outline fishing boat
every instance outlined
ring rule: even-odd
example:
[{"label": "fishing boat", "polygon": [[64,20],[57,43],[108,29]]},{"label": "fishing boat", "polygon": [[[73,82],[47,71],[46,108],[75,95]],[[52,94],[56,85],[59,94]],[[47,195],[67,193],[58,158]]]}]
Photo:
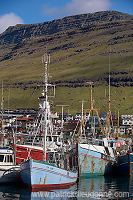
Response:
[{"label": "fishing boat", "polygon": [[[114,173],[114,169],[116,161],[115,158],[115,146],[110,146],[111,143],[112,145],[112,141],[110,141],[105,138],[104,138],[100,140],[96,139],[91,141],[87,141],[89,142],[85,144],[83,143],[79,143],[78,146],[79,165],[79,170],[80,176],[90,176],[105,175],[109,175],[113,173]],[[116,143],[114,140],[113,145],[117,144]]]},{"label": "fishing boat", "polygon": [[2,84],[2,93],[1,110],[1,123],[0,140],[0,184],[4,184],[17,182],[20,181],[20,166],[17,166],[16,163],[15,151],[12,149],[5,146],[8,146],[6,136],[5,138],[6,134],[4,131],[4,113],[3,104],[4,100],[3,93],[3,81]]},{"label": "fishing boat", "polygon": [[133,151],[132,140],[128,141],[126,138],[124,141],[124,139],[120,141],[119,149],[119,153],[117,157],[116,167],[116,171],[118,175],[123,175],[132,176],[133,174]]},{"label": "fishing boat", "polygon": [[[41,189],[50,188],[62,188],[70,186],[76,182],[77,180],[78,175],[77,171],[74,170],[76,169],[70,169],[67,157],[68,157],[68,152],[64,150],[65,146],[63,144],[63,139],[61,135],[62,141],[60,145],[60,148],[56,148],[56,150],[52,148],[48,150],[47,145],[47,141],[46,139],[48,135],[52,136],[53,132],[53,129],[51,116],[50,103],[48,99],[49,95],[48,94],[48,87],[52,86],[48,83],[48,77],[47,70],[49,62],[49,55],[45,54],[44,53],[43,60],[43,61],[45,65],[45,74],[44,78],[45,82],[44,89],[40,97],[39,98],[40,102],[39,107],[39,116],[40,122],[38,122],[38,130],[42,132],[43,134],[43,159],[39,160],[37,160],[30,158],[26,161],[21,164],[21,177],[24,184],[33,189],[37,189],[37,190]],[[49,159],[47,156],[49,152],[51,154],[53,159]]]},{"label": "fishing boat", "polygon": [[0,184],[17,182],[20,181],[20,166],[16,166],[15,162],[13,161],[15,161],[14,152],[12,149],[4,148],[1,147],[0,150]]},{"label": "fishing boat", "polygon": [[52,165],[47,162],[43,161],[38,161],[31,159],[29,159],[29,160],[21,164],[21,176],[24,183],[29,187],[30,187],[35,190],[36,189],[56,188],[64,188],[73,185],[77,180],[77,174],[78,173],[67,170],[63,169],[63,168]]},{"label": "fishing boat", "polygon": [[127,152],[123,154],[118,156],[117,161],[117,174],[121,175],[125,175],[129,176],[133,175],[133,153],[129,152]]},{"label": "fishing boat", "polygon": [[[79,172],[80,176],[88,176],[103,175],[112,174],[113,172],[116,160],[116,145],[117,141],[109,139],[109,132],[106,133],[107,129],[103,130],[98,112],[98,110],[94,108],[94,102],[92,92],[92,82],[91,84],[91,95],[90,93],[91,99],[90,103],[91,101],[90,109],[85,109],[85,113],[82,117],[82,119],[80,127],[77,136],[78,134],[78,160]],[[101,132],[100,135],[101,133],[99,140],[96,136],[95,129],[94,125],[95,123],[94,121],[93,127],[91,127],[90,136],[87,136],[86,131],[85,133],[86,124],[89,119],[91,115],[91,113],[95,113],[94,120],[97,117],[99,124]],[[88,113],[88,115],[86,115],[86,110]]]}]

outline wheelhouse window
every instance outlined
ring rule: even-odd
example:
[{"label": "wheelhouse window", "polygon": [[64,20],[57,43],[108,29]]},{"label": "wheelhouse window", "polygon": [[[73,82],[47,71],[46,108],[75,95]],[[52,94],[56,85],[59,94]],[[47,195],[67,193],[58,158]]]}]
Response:
[{"label": "wheelhouse window", "polygon": [[54,137],[54,142],[57,142],[57,137]]},{"label": "wheelhouse window", "polygon": [[52,141],[52,137],[50,135],[48,138],[47,136],[47,141]]},{"label": "wheelhouse window", "polygon": [[13,162],[13,157],[14,156],[10,155],[10,162]]},{"label": "wheelhouse window", "polygon": [[3,162],[4,158],[4,155],[0,155],[0,162]]},{"label": "wheelhouse window", "polygon": [[13,162],[13,160],[12,155],[7,155],[6,158],[6,162]]}]

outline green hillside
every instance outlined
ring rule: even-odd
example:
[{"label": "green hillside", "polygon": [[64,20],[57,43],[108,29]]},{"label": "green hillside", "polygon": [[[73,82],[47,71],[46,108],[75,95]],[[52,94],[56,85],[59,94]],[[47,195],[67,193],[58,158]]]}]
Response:
[{"label": "green hillside", "polygon": [[[41,87],[43,80],[44,66],[42,63],[42,55],[46,52],[50,53],[51,57],[51,63],[49,67],[49,72],[52,77],[50,81],[56,85],[56,97],[52,100],[53,110],[60,110],[54,105],[63,104],[69,105],[69,111],[73,114],[77,112],[81,112],[81,100],[89,101],[85,104],[85,108],[89,107],[89,102],[90,95],[88,86],[86,88],[86,82],[94,81],[94,96],[96,107],[103,111],[107,111],[108,107],[108,85],[109,67],[110,65],[111,85],[111,106],[113,111],[120,109],[123,114],[133,114],[133,36],[132,32],[133,28],[133,18],[130,14],[129,18],[115,21],[104,21],[91,24],[85,24],[79,28],[74,27],[51,34],[44,34],[37,36],[26,38],[18,42],[5,43],[6,39],[0,46],[0,71],[1,69],[0,77],[1,83],[4,82],[4,107],[7,108],[13,109],[21,107],[29,108],[34,107],[38,107],[38,95],[40,95],[42,89]],[[7,31],[1,35],[0,34],[1,42],[3,37],[7,38]],[[11,34],[14,38],[13,32],[8,30],[8,38]]]}]

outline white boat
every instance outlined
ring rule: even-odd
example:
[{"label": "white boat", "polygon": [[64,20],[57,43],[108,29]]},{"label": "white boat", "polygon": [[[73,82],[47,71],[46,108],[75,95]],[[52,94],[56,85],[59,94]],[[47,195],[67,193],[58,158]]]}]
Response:
[{"label": "white boat", "polygon": [[0,184],[3,183],[1,184],[7,183],[16,182],[20,181],[20,166],[16,166],[16,164],[14,162],[15,158],[14,155],[14,151],[12,149],[4,148],[0,148]]},{"label": "white boat", "polygon": [[15,151],[13,149],[5,148],[3,147],[6,145],[5,142],[7,139],[5,139],[5,136],[3,122],[4,117],[3,106],[4,97],[3,96],[3,81],[2,83],[2,94],[1,109],[2,117],[1,122],[1,126],[2,132],[0,134],[0,146],[1,144],[0,151],[0,184],[16,182],[18,182],[18,181],[20,177],[20,166],[16,166],[16,162]]},{"label": "white boat", "polygon": [[[40,160],[31,159],[31,158],[21,164],[21,177],[23,182],[29,187],[35,190],[35,189],[40,190],[38,189],[53,188],[62,188],[70,186],[75,183],[76,183],[78,175],[77,171],[73,169],[70,170],[69,167],[68,158],[67,160],[68,155],[67,152],[64,152],[63,148],[63,138],[64,137],[60,136],[62,140],[60,148],[56,148],[56,152],[53,146],[50,151],[49,149],[48,151],[47,144],[47,136],[49,135],[53,136],[52,135],[54,132],[54,128],[52,125],[52,120],[51,116],[50,103],[48,100],[48,88],[52,85],[48,84],[47,65],[49,61],[49,57],[46,53],[44,59],[45,67],[45,86],[43,91],[41,95],[41,97],[39,97],[40,102],[39,107],[39,117],[40,121],[38,121],[38,128],[39,132],[43,133],[43,160],[38,161]],[[50,153],[52,154],[53,160],[46,156]],[[52,165],[51,161],[53,161]],[[30,151],[29,154],[30,156]]]}]

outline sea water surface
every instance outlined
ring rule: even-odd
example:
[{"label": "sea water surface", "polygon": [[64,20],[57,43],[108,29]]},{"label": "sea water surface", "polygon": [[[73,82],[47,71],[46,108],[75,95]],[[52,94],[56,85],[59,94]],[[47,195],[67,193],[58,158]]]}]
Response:
[{"label": "sea water surface", "polygon": [[24,187],[21,185],[0,185],[0,200],[53,200],[80,200],[91,199],[89,200],[106,199],[108,200],[113,199],[133,199],[133,177],[118,177],[98,176],[100,177],[83,178],[79,178],[79,179],[78,183],[74,185],[67,189],[57,190],[44,191],[32,192],[28,189]]}]

